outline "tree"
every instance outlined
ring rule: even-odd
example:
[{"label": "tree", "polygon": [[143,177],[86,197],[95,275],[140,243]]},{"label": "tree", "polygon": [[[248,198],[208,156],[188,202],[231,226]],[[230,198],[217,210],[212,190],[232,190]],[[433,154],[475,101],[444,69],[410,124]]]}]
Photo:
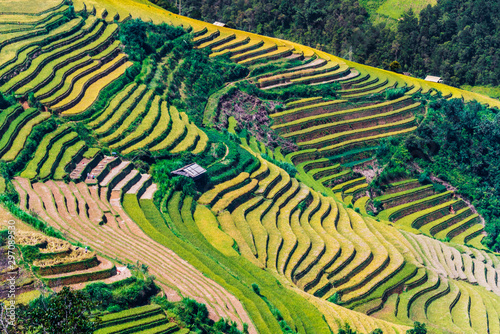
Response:
[{"label": "tree", "polygon": [[414,322],[414,328],[406,331],[407,334],[427,334],[427,331],[425,323]]},{"label": "tree", "polygon": [[401,71],[401,66],[399,62],[397,61],[393,61],[389,66],[390,70],[394,72],[400,73]]},{"label": "tree", "polygon": [[27,306],[19,304],[16,318],[24,330],[24,332],[49,334],[50,333],[71,334],[75,333],[90,334],[96,330],[101,321],[99,317],[90,318],[90,312],[94,305],[85,293],[71,290],[67,287],[63,287],[61,291],[48,297],[41,296],[32,302]]}]

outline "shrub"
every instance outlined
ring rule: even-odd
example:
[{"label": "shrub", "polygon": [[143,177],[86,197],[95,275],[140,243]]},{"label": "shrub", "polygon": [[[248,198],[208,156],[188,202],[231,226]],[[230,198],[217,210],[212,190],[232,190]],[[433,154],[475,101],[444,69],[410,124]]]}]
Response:
[{"label": "shrub", "polygon": [[432,182],[429,175],[429,172],[425,171],[424,172],[420,174],[418,180],[420,184],[424,185],[431,184]]},{"label": "shrub", "polygon": [[295,166],[287,162],[284,162],[278,161],[272,158],[266,154],[261,154],[262,158],[276,165],[286,171],[290,176],[291,177],[295,177],[295,176],[297,173],[298,172]]},{"label": "shrub", "polygon": [[433,186],[434,191],[438,192],[436,193],[441,193],[447,191],[447,188],[443,185],[438,183],[434,183]]}]

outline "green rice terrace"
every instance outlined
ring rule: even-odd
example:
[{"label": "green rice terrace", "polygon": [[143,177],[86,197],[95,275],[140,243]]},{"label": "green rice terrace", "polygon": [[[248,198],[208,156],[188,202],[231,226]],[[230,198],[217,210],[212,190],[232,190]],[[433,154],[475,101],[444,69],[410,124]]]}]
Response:
[{"label": "green rice terrace", "polygon": [[[3,220],[16,220],[16,265],[2,265],[0,300],[8,302],[7,278],[15,274],[19,312],[16,333],[40,331],[40,324],[23,312],[72,296],[88,301],[86,333],[415,333],[424,323],[428,333],[500,333],[500,256],[490,242],[489,220],[455,181],[430,173],[431,157],[423,168],[416,160],[422,150],[395,150],[422,131],[431,109],[436,110],[447,101],[456,105],[472,105],[498,112],[500,101],[476,93],[351,62],[303,45],[206,23],[171,13],[144,0],[61,0],[39,1],[15,0],[0,3],[0,212]],[[2,255],[7,253],[9,228],[4,222],[0,228]],[[193,162],[202,167],[200,176],[187,173]]]}]

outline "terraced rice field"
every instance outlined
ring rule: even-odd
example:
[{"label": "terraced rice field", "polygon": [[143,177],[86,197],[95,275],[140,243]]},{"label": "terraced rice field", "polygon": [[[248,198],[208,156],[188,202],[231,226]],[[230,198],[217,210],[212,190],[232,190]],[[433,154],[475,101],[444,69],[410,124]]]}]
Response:
[{"label": "terraced rice field", "polygon": [[[482,238],[484,229],[478,214],[461,199],[457,197],[451,192],[436,193],[431,185],[423,186],[413,180],[403,180],[394,185],[389,184],[389,193],[373,199],[381,202],[384,209],[378,214],[378,218],[395,222],[399,226],[408,230],[416,230],[440,240],[445,240],[460,244],[465,244],[477,237]],[[479,243],[475,243],[473,247],[477,247]]]},{"label": "terraced rice field", "polygon": [[[28,161],[12,182],[20,196],[20,208],[31,211],[73,240],[90,246],[98,253],[124,262],[144,262],[172,301],[186,296],[205,304],[214,320],[222,316],[240,325],[249,324],[249,333],[280,331],[279,325],[260,296],[252,292],[251,283],[257,283],[290,291],[294,301],[309,302],[299,309],[292,303],[269,296],[286,321],[299,332],[315,332],[310,323],[327,325],[335,332],[344,322],[362,333],[381,328],[386,333],[403,333],[417,320],[440,332],[499,333],[500,261],[496,254],[480,249],[483,228],[478,215],[451,192],[435,193],[433,188],[408,179],[392,185],[378,199],[384,208],[374,220],[366,214],[368,181],[354,170],[371,162],[381,139],[408,133],[416,129],[416,116],[425,110],[411,95],[439,91],[446,97],[461,97],[500,107],[500,102],[477,94],[349,62],[317,50],[286,41],[215,26],[169,13],[149,4],[132,0],[100,0],[74,1],[75,11],[91,10],[90,14],[65,20],[66,3],[50,0],[36,11],[21,0],[23,15],[9,5],[0,14],[0,93],[14,94],[20,103],[0,111],[0,158],[11,163],[29,153]],[[241,65],[256,68],[261,63],[285,63],[300,60],[300,65],[249,78],[256,87],[270,91],[295,85],[340,84],[339,99],[329,100],[320,96],[292,101],[281,111],[270,115],[275,133],[297,142],[298,150],[284,157],[279,149],[272,151],[252,138],[244,148],[255,153],[259,163],[240,174],[215,185],[196,200],[179,192],[168,193],[159,211],[153,200],[158,185],[122,156],[148,151],[154,158],[186,152],[204,154],[211,148],[207,134],[189,119],[189,111],[178,110],[154,87],[165,60],[146,70],[145,79],[128,83],[107,100],[105,107],[88,114],[103,89],[116,80],[132,65],[116,38],[120,22],[131,17],[193,27],[195,47],[211,49],[211,57],[224,56]],[[183,332],[156,308],[144,307],[108,316],[97,333],[126,332]],[[227,277],[200,260],[189,262],[166,246],[171,241],[165,232],[204,244],[197,251],[218,252],[235,261],[233,268],[221,266]],[[101,272],[111,274],[115,265],[103,258],[91,273],[72,273],[65,276],[69,285]],[[294,179],[283,169],[259,156],[264,152],[278,161],[292,162],[299,172]],[[388,89],[407,88],[407,93],[393,100],[380,98]],[[32,153],[24,149],[35,133],[39,142]],[[31,96],[42,104],[41,111],[25,102]],[[262,269],[273,278],[255,273],[252,268]],[[81,133],[88,130],[96,141],[92,142]],[[103,155],[102,147],[116,154]],[[236,161],[247,167],[252,161]]]},{"label": "terraced rice field", "polygon": [[157,305],[145,305],[147,306],[138,307],[116,313],[109,314],[102,316],[102,322],[99,329],[94,333],[99,334],[103,334],[118,333],[125,330],[129,333],[140,333],[144,332],[153,333],[168,333],[185,334],[190,332],[188,328],[180,329],[176,323],[170,322],[161,308]]},{"label": "terraced rice field", "polygon": [[[240,323],[252,323],[239,302],[218,284],[202,275],[199,271],[184,261],[172,251],[148,237],[127,214],[122,207],[121,200],[126,194],[146,199],[151,197],[156,185],[152,184],[148,177],[138,174],[137,170],[124,168],[129,162],[115,163],[115,167],[106,169],[101,172],[102,180],[100,184],[53,181],[31,184],[29,180],[20,177],[15,179],[14,184],[19,193],[22,194],[21,204],[23,208],[32,210],[51,225],[64,233],[72,240],[84,243],[99,252],[112,258],[119,258],[129,262],[139,261],[149,266],[151,274],[156,276],[159,283],[173,300],[178,300],[179,296],[188,296],[206,305],[212,315],[224,317]],[[90,173],[96,173],[99,163]],[[206,297],[209,290],[211,298]]]},{"label": "terraced rice field", "polygon": [[[235,241],[241,254],[253,263],[268,270],[300,289],[325,300],[337,293],[340,304],[370,314],[374,313],[389,321],[409,325],[416,321],[423,321],[440,330],[454,328],[454,321],[448,313],[447,323],[440,323],[441,314],[454,310],[456,297],[470,289],[484,292],[484,298],[498,299],[500,294],[496,278],[500,263],[496,255],[465,246],[452,246],[426,236],[401,231],[384,223],[362,216],[331,198],[326,197],[293,179],[288,179],[284,182],[270,181],[279,177],[279,173],[268,172],[267,177],[257,180],[245,173],[212,189],[201,197],[199,203],[207,205],[216,216],[222,230]],[[399,289],[405,292],[391,318],[383,315],[395,300],[386,298]],[[168,205],[171,211],[178,207],[182,193],[175,193]],[[481,318],[475,318],[479,326],[497,326]],[[268,163],[260,168],[277,168]],[[232,206],[228,206],[227,198],[231,198]],[[250,186],[253,180],[257,181],[257,186]],[[482,312],[493,312],[484,307]],[[485,303],[494,303],[486,299]]]},{"label": "terraced rice field", "polygon": [[32,270],[37,273],[40,279],[50,287],[54,288],[58,288],[63,285],[72,285],[108,279],[112,277],[116,277],[117,272],[114,264],[110,261],[98,255],[94,252],[72,245],[66,241],[61,241],[60,239],[48,237],[40,233],[26,233],[20,232],[18,236],[18,244],[25,245],[38,246],[33,244],[33,241],[40,245],[45,243],[45,247],[39,249],[40,253],[45,255],[43,259],[33,261],[32,266]]}]

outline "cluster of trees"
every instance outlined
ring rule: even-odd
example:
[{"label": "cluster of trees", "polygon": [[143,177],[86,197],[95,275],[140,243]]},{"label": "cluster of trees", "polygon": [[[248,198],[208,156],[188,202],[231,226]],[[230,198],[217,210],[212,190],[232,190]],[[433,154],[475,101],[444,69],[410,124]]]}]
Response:
[{"label": "cluster of trees", "polygon": [[235,322],[222,318],[215,322],[208,317],[209,313],[205,304],[201,304],[194,300],[189,298],[184,298],[178,302],[169,302],[166,297],[154,297],[153,301],[167,311],[167,315],[172,317],[184,327],[188,328],[193,332],[207,334],[243,334],[248,333],[248,325],[244,324],[243,333],[239,330]]},{"label": "cluster of trees", "polygon": [[[278,0],[265,1],[261,0],[241,1],[219,0],[215,1],[199,0],[182,0],[181,14],[210,22],[221,21],[225,23],[230,27],[266,35],[293,40],[304,44],[326,49],[332,51],[349,50],[349,46],[353,44],[359,36],[360,28],[367,21],[368,15],[366,10],[361,6],[357,0],[333,1],[319,0],[312,1],[294,0],[290,1]],[[153,0],[153,2],[171,11],[173,0]]]},{"label": "cluster of trees", "polygon": [[[219,21],[225,22],[230,27],[294,41],[333,53],[339,56],[370,65],[390,69],[390,64],[396,60],[401,64],[401,71],[406,71],[420,77],[431,74],[443,77],[446,83],[457,86],[465,84],[474,85],[498,85],[500,76],[500,18],[500,3],[492,1],[454,0],[439,0],[437,5],[424,8],[418,16],[411,11],[404,14],[395,27],[389,27],[384,24],[373,25],[366,10],[359,4],[358,0],[335,1],[315,0],[294,0],[290,1],[278,0],[265,1],[259,0],[235,1],[223,0],[214,1],[200,0],[183,0],[181,14],[210,22]],[[157,4],[169,10],[176,10],[172,0],[152,0]]]},{"label": "cluster of trees", "polygon": [[446,83],[456,86],[464,84],[475,85],[499,85],[500,71],[499,65],[500,59],[500,3],[495,1],[449,0],[440,0],[436,6],[429,6],[422,10],[419,18],[411,12],[404,14],[398,25],[398,32],[393,43],[393,50],[395,58],[401,63],[404,69],[418,76],[423,76],[429,73],[443,77]]},{"label": "cluster of trees", "polygon": [[[56,333],[67,334],[74,333],[91,334],[98,329],[102,321],[100,315],[103,310],[114,312],[140,306],[152,301],[166,310],[169,318],[183,328],[188,328],[193,332],[207,334],[240,334],[249,333],[246,324],[243,332],[238,329],[236,323],[222,318],[215,322],[208,317],[209,313],[205,305],[188,298],[184,298],[178,302],[169,302],[166,297],[153,296],[159,291],[152,279],[142,280],[132,280],[128,278],[125,284],[119,282],[109,285],[102,283],[94,283],[79,291],[64,287],[60,292],[47,295],[42,295],[28,304],[18,304],[15,311],[16,315],[16,322],[7,324],[3,306],[0,302],[0,328],[3,333],[19,334],[24,333]],[[126,290],[122,290],[125,285]]]}]

